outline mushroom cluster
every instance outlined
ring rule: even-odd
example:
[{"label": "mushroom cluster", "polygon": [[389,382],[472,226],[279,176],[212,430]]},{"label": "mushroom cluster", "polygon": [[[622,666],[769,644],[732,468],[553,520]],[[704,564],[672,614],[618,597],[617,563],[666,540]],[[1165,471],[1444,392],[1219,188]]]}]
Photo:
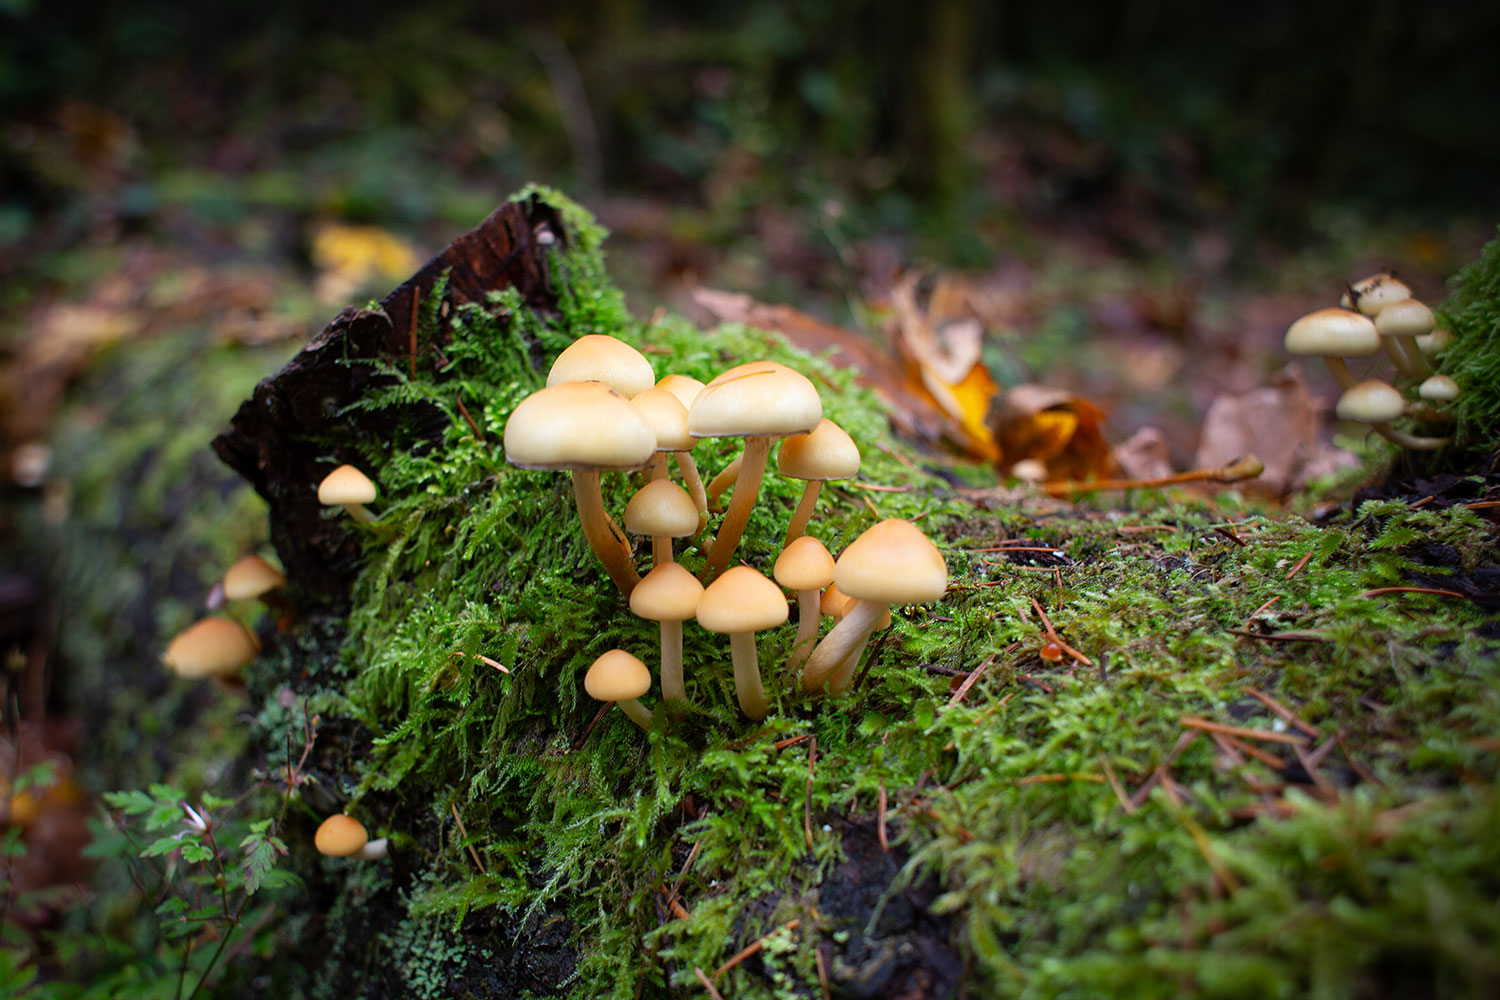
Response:
[{"label": "mushroom cluster", "polygon": [[[1369,424],[1374,431],[1401,447],[1416,450],[1436,450],[1449,442],[1447,437],[1417,435],[1392,425],[1402,420],[1437,425],[1452,423],[1452,415],[1443,407],[1458,397],[1460,388],[1450,377],[1432,372],[1431,359],[1451,343],[1453,335],[1437,327],[1431,308],[1413,297],[1408,287],[1389,273],[1377,273],[1346,287],[1338,308],[1319,309],[1296,320],[1286,332],[1284,344],[1289,354],[1321,358],[1343,392],[1335,410],[1340,418]],[[1383,352],[1395,368],[1401,388],[1379,378],[1356,379],[1344,359],[1374,356]]]},{"label": "mushroom cluster", "polygon": [[[946,569],[938,549],[909,521],[884,520],[855,540],[837,563],[820,540],[805,534],[823,481],[853,478],[861,465],[857,445],[824,413],[817,389],[805,375],[774,361],[753,361],[735,366],[705,384],[675,373],[657,380],[647,358],[617,339],[597,334],[581,338],[559,355],[543,388],[520,401],[503,431],[507,461],[526,469],[571,471],[583,536],[637,616],[661,624],[660,677],[663,705],[674,715],[688,707],[682,651],[682,622],[694,618],[704,630],[729,635],[735,691],[741,710],[749,719],[764,719],[771,709],[760,670],[756,634],[789,621],[788,599],[777,583],[791,591],[798,605],[798,629],[787,664],[793,673],[806,662],[800,687],[808,693],[847,691],[871,631],[889,624],[888,605],[935,601],[946,588]],[[773,448],[780,441],[776,471],[806,483],[775,567],[775,582],[748,565],[730,566],[758,498]],[[624,650],[609,650],[591,667],[585,688],[597,699],[619,703],[636,724],[649,729],[655,717],[636,699],[650,691],[650,670]],[[705,437],[742,438],[742,450],[706,491],[690,452]],[[641,472],[644,481],[623,512],[624,532],[604,509],[600,477],[603,472]],[[822,595],[842,573],[845,597],[827,606],[848,612],[819,644]],[[697,576],[677,561],[672,540],[696,538],[704,562]],[[732,489],[729,505],[711,538],[707,536],[711,497]],[[642,577],[628,535],[650,538],[651,570]],[[675,456],[683,485],[671,479],[666,455]]]}]

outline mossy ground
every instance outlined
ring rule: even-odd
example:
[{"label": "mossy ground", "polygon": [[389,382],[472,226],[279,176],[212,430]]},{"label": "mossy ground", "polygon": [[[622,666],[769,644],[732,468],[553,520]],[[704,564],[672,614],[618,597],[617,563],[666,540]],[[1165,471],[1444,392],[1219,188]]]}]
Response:
[{"label": "mossy ground", "polygon": [[[546,322],[506,300],[463,313],[444,382],[400,382],[371,407],[427,399],[453,417],[441,443],[396,440],[365,458],[382,491],[349,621],[282,635],[249,676],[254,744],[273,763],[310,711],[322,714],[316,775],[301,825],[342,804],[397,846],[392,860],[373,867],[317,860],[302,843],[292,859],[309,880],[301,909],[315,935],[302,968],[281,971],[287,995],[487,995],[653,996],[702,990],[697,978],[770,933],[761,952],[717,979],[726,996],[819,995],[821,975],[846,995],[890,995],[893,981],[962,987],[972,996],[1483,996],[1500,971],[1500,703],[1496,609],[1483,601],[1410,591],[1367,593],[1436,576],[1468,581],[1500,563],[1492,508],[1372,501],[1317,524],[1227,496],[1099,496],[1065,512],[1019,496],[1001,505],[962,489],[963,474],[890,438],[878,403],[843,373],[744,326],[702,332],[671,316],[649,324],[632,318],[603,272],[598,232],[573,211],[571,245],[555,260],[562,312]],[[706,378],[738,360],[767,356],[805,370],[866,458],[859,481],[827,490],[811,531],[836,551],[881,516],[914,518],[945,552],[952,584],[940,603],[898,610],[850,698],[803,699],[782,669],[792,625],[759,638],[772,715],[758,724],[737,713],[723,639],[687,625],[685,659],[693,711],[646,733],[583,695],[581,674],[599,652],[620,645],[654,662],[657,627],[632,617],[581,541],[565,476],[509,468],[499,446],[506,415],[543,377],[531,365],[522,332],[554,354],[581,333],[610,332],[642,347],[658,368]],[[769,474],[738,558],[768,570],[800,486]],[[1316,729],[1305,745],[1250,738],[1255,754],[1184,724],[1184,717],[1299,737],[1249,691],[1260,690]],[[1089,666],[1048,649],[1037,605]],[[695,455],[710,472],[730,458],[732,445],[705,441]],[[621,511],[631,482],[607,476],[606,505]],[[365,914],[341,932],[312,905]],[[870,845],[883,818],[891,853]],[[461,391],[479,433],[455,408]]]}]

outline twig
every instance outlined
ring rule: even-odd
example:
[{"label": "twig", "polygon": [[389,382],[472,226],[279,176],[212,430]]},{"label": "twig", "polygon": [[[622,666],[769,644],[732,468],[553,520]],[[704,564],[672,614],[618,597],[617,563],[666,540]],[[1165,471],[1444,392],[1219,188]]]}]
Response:
[{"label": "twig", "polygon": [[1246,547],[1247,543],[1234,532],[1232,528],[1227,528],[1220,526],[1215,526],[1212,530],[1216,533],[1232,542],[1239,547]]},{"label": "twig", "polygon": [[1160,487],[1200,481],[1212,481],[1222,483],[1230,483],[1256,478],[1265,470],[1262,463],[1252,455],[1247,455],[1223,467],[1197,469],[1162,477],[1146,479],[1119,479],[1047,481],[1041,487],[1049,494],[1054,496],[1099,490],[1123,490]]},{"label": "twig", "polygon": [[1199,735],[1198,730],[1188,730],[1180,735],[1174,746],[1167,756],[1130,798],[1133,807],[1138,808],[1143,805],[1153,787],[1160,783],[1166,775],[1168,768],[1177,758]]},{"label": "twig", "polygon": [[797,929],[800,924],[800,918],[794,918],[777,929],[770,932],[740,951],[721,966],[713,973],[712,978],[715,982],[726,972],[762,950],[767,939],[773,934],[783,931],[789,932]]},{"label": "twig", "polygon": [[701,968],[694,966],[694,973],[703,985],[713,1000],[723,1000],[722,996],[717,990]]},{"label": "twig", "polygon": [[812,734],[801,734],[801,735],[790,737],[772,743],[773,749],[780,750],[802,742],[808,740]]},{"label": "twig", "polygon": [[967,675],[948,703],[948,707],[952,707],[960,703],[979,678],[997,657],[993,654],[988,657],[977,667]]},{"label": "twig", "polygon": [[843,485],[847,488],[853,488],[868,491],[898,493],[907,493],[912,488],[905,486],[896,486],[856,481],[846,481]]},{"label": "twig", "polygon": [[1134,813],[1137,808],[1131,801],[1110,764],[1101,757],[1100,764],[1107,780],[1121,805],[1123,810],[1128,814]]},{"label": "twig", "polygon": [[1286,580],[1291,580],[1304,568],[1314,555],[1315,550],[1308,550],[1288,572],[1285,577]]},{"label": "twig", "polygon": [[669,909],[676,918],[682,920],[689,920],[690,914],[678,899],[674,891],[670,891],[664,884],[658,887],[665,900]]},{"label": "twig", "polygon": [[831,1000],[831,991],[824,957],[821,945],[814,948],[816,970],[822,995],[825,1000]]},{"label": "twig", "polygon": [[1216,732],[1231,736],[1263,741],[1285,743],[1304,746],[1308,743],[1304,737],[1294,734],[1224,724],[1191,716],[1182,716],[1179,720],[1180,725],[1212,733]]},{"label": "twig", "polygon": [[1084,666],[1093,666],[1094,664],[1092,660],[1063,641],[1059,636],[1039,602],[1033,596],[1031,600],[1034,608],[1042,620],[1048,638],[1055,642],[1062,650]]},{"label": "twig", "polygon": [[594,729],[605,714],[613,707],[614,703],[606,701],[596,713],[587,726],[584,732],[574,744],[571,749],[576,751],[586,742]]},{"label": "twig", "polygon": [[1320,734],[1317,728],[1268,695],[1256,688],[1246,688],[1246,693],[1260,702],[1267,708],[1311,738],[1317,738]]},{"label": "twig", "polygon": [[1234,751],[1251,757],[1263,764],[1277,773],[1281,773],[1285,765],[1283,761],[1267,751],[1241,740],[1230,734],[1219,732],[1211,732],[1212,738],[1221,745]]},{"label": "twig", "polygon": [[1279,642],[1314,642],[1321,643],[1330,641],[1327,637],[1316,633],[1294,632],[1270,633],[1259,633],[1241,629],[1224,629],[1227,633],[1260,641]]},{"label": "twig", "polygon": [[486,868],[469,840],[467,832],[458,810],[455,802],[449,802],[452,810],[458,829],[473,860],[481,874],[487,874]]},{"label": "twig", "polygon": [[[997,702],[989,707],[974,720],[975,724],[983,721],[1000,708],[1004,707],[1017,693],[1016,691],[1010,691]],[[950,741],[943,748],[944,752],[954,750],[957,744],[953,741]]]},{"label": "twig", "polygon": [[888,797],[883,779],[879,781],[878,791],[877,814],[877,838],[883,852],[889,852],[889,845],[887,837],[886,820]]},{"label": "twig", "polygon": [[1025,776],[1014,781],[1014,785],[1021,786],[1043,783],[1062,783],[1080,781],[1085,782],[1104,783],[1105,779],[1102,775],[1085,772],[1072,773],[1058,772]]},{"label": "twig", "polygon": [[817,753],[817,743],[815,735],[810,737],[808,760],[808,766],[804,815],[804,829],[808,850],[813,850],[814,846],[810,816],[814,781],[814,769]]},{"label": "twig", "polygon": [[1410,593],[1461,598],[1467,598],[1468,595],[1456,591],[1444,589],[1408,586],[1394,586],[1378,588],[1363,592],[1358,596],[1369,597],[1393,593]]},{"label": "twig", "polygon": [[456,403],[459,411],[473,432],[479,444],[483,445],[487,445],[487,440],[478,426],[468,411],[460,395],[455,395]]}]

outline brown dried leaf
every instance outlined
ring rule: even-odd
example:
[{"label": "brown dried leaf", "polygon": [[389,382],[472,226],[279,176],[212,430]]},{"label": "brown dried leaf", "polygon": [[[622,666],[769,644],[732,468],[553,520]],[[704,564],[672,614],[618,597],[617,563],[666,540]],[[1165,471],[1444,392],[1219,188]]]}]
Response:
[{"label": "brown dried leaf", "polygon": [[1049,479],[1081,480],[1107,478],[1116,474],[1117,467],[1102,433],[1104,412],[1091,402],[1060,389],[1029,384],[1012,387],[998,397],[988,416],[988,424],[998,448],[998,463],[1007,468],[1023,460],[1040,461],[1046,466]]},{"label": "brown dried leaf", "polygon": [[1276,373],[1271,384],[1236,395],[1222,395],[1214,400],[1205,416],[1195,464],[1204,467],[1224,465],[1242,454],[1256,454],[1266,468],[1255,483],[1272,492],[1282,494],[1301,484],[1316,469],[1324,469],[1337,459],[1319,444],[1320,409],[1309,392],[1300,366],[1293,363]]}]

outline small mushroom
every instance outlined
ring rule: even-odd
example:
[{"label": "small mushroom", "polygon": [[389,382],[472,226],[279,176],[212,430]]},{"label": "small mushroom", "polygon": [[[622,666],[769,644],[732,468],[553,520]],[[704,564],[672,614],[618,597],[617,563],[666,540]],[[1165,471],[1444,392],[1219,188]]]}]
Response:
[{"label": "small mushroom", "polygon": [[1366,277],[1349,285],[1340,300],[1340,305],[1347,310],[1355,310],[1364,315],[1373,318],[1389,305],[1410,298],[1410,288],[1387,271]]},{"label": "small mushroom", "polygon": [[851,543],[836,562],[835,583],[842,592],[856,599],[843,618],[820,643],[807,662],[801,683],[805,692],[816,692],[826,687],[833,694],[843,693],[852,682],[859,655],[883,612],[893,604],[923,603],[939,599],[947,588],[947,567],[939,550],[916,526],[902,519],[887,519],[874,525]]},{"label": "small mushroom", "polygon": [[652,539],[653,565],[658,566],[673,561],[672,539],[689,537],[695,533],[699,524],[697,506],[683,488],[668,479],[655,479],[633,494],[627,505],[624,516],[626,531],[632,534],[649,535]]},{"label": "small mushroom", "polygon": [[1357,382],[1342,358],[1371,356],[1381,351],[1381,339],[1372,320],[1365,316],[1343,309],[1330,308],[1315,311],[1296,320],[1285,333],[1284,350],[1295,356],[1320,357],[1341,389],[1348,390]]},{"label": "small mushroom", "polygon": [[222,587],[225,600],[233,601],[259,598],[284,586],[286,579],[284,574],[258,555],[250,554],[233,563],[223,576]]},{"label": "small mushroom", "polygon": [[599,381],[629,399],[653,386],[656,378],[649,362],[639,351],[615,337],[602,334],[590,334],[581,337],[559,354],[548,373],[547,383],[549,387],[569,382]]},{"label": "small mushroom", "polygon": [[363,860],[376,860],[386,857],[388,853],[388,842],[386,838],[369,841],[365,827],[357,820],[345,814],[335,814],[326,818],[315,833],[315,846],[318,852],[326,856],[337,857],[353,857]]},{"label": "small mushroom", "polygon": [[208,617],[198,621],[174,637],[163,654],[162,662],[177,675],[191,679],[212,678],[230,680],[236,677],[242,668],[253,660],[260,650],[255,637],[240,623],[226,618]]},{"label": "small mushroom", "polygon": [[367,524],[375,521],[375,516],[364,505],[373,501],[377,496],[376,486],[364,473],[352,465],[344,464],[335,469],[320,482],[318,489],[318,501],[325,506],[341,506],[359,523]]},{"label": "small mushroom", "polygon": [[820,589],[832,586],[835,564],[832,556],[822,542],[811,536],[803,536],[789,543],[776,560],[773,570],[773,576],[777,583],[797,594],[799,620],[797,633],[786,665],[791,670],[797,670],[810,654],[816,641],[820,617]]},{"label": "small mushroom", "polygon": [[692,574],[676,562],[664,562],[656,565],[632,591],[629,600],[631,611],[639,617],[660,623],[661,654],[660,679],[663,699],[667,701],[686,701],[686,696],[682,657],[682,622],[694,617],[704,588]]},{"label": "small mushroom", "polygon": [[653,722],[652,712],[636,700],[650,690],[651,676],[644,663],[630,653],[620,649],[612,649],[597,658],[586,673],[584,684],[586,692],[596,700],[616,703],[629,718],[643,729],[649,731]]},{"label": "small mushroom", "polygon": [[1421,383],[1418,389],[1418,395],[1423,399],[1435,402],[1451,402],[1457,399],[1460,393],[1459,386],[1451,377],[1443,374],[1434,374]]},{"label": "small mushroom", "polygon": [[743,565],[731,568],[706,588],[698,603],[697,620],[708,631],[729,634],[737,699],[744,714],[752,720],[763,720],[769,712],[759,670],[755,633],[784,623],[788,617],[787,603],[777,585],[752,568]]},{"label": "small mushroom", "polygon": [[1413,450],[1437,450],[1448,443],[1448,438],[1418,437],[1393,428],[1388,423],[1406,414],[1406,404],[1400,393],[1387,383],[1373,379],[1358,383],[1346,390],[1336,405],[1335,412],[1340,418],[1369,424],[1377,433],[1399,446]]},{"label": "small mushroom", "polygon": [[1400,372],[1408,379],[1421,379],[1429,370],[1416,339],[1432,332],[1435,326],[1435,318],[1430,308],[1417,299],[1408,298],[1386,306],[1375,317],[1374,322],[1388,353]]},{"label": "small mushroom", "polygon": [[789,546],[802,535],[811,516],[824,481],[850,479],[858,473],[861,459],[859,451],[852,438],[830,419],[822,418],[812,433],[789,436],[783,440],[778,451],[778,470],[784,476],[807,481],[804,491],[787,529],[784,545]]}]

